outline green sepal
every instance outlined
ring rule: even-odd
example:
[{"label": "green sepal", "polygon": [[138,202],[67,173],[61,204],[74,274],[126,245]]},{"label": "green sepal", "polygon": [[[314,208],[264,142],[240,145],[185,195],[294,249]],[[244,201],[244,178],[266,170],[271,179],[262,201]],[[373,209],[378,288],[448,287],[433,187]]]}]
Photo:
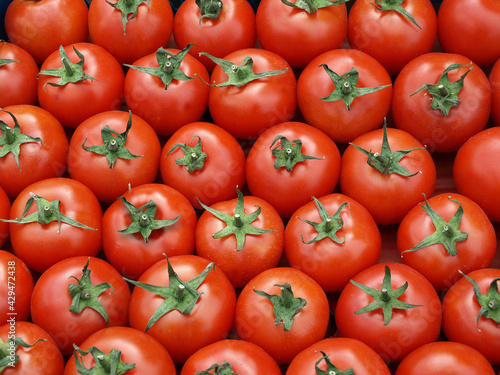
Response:
[{"label": "green sepal", "polygon": [[19,60],[7,59],[0,58],[0,67],[6,65],[10,63],[20,63],[20,61]]},{"label": "green sepal", "polygon": [[199,19],[199,25],[201,25],[202,20],[206,18],[211,19],[209,20],[214,20],[218,19],[223,8],[223,2],[220,0],[195,0],[195,3],[198,7],[202,16]]},{"label": "green sepal", "polygon": [[274,284],[282,289],[280,294],[270,295],[269,293],[259,290],[253,289],[253,291],[259,295],[268,299],[273,305],[273,313],[275,317],[275,326],[282,324],[285,331],[289,331],[293,324],[295,316],[301,311],[303,307],[307,305],[307,301],[305,299],[298,297],[294,297],[294,295],[290,284],[286,282],[282,285]]},{"label": "green sepal", "polygon": [[[464,85],[464,81],[467,75],[473,68],[472,63],[463,65],[458,63],[449,65],[444,71],[436,84],[425,84],[412,94],[411,93],[410,97],[423,90],[427,90],[427,92],[432,98],[430,108],[433,110],[439,109],[444,117],[445,116],[449,115],[451,108],[459,105],[460,101],[458,96]],[[470,67],[460,78],[453,82],[450,82],[448,74],[450,71],[469,66]]]},{"label": "green sepal", "polygon": [[198,201],[203,208],[215,216],[226,224],[226,227],[212,235],[214,239],[222,238],[231,235],[235,235],[237,244],[236,251],[239,251],[243,249],[245,242],[246,235],[259,235],[272,232],[276,232],[276,230],[268,230],[255,227],[250,224],[257,219],[261,212],[260,206],[255,206],[258,208],[247,216],[244,212],[244,198],[242,192],[237,188],[237,202],[235,207],[234,216],[218,211],[210,207],[205,205],[198,199]]},{"label": "green sepal", "polygon": [[173,310],[177,310],[185,315],[189,315],[202,294],[197,289],[204,281],[209,272],[215,268],[215,262],[208,264],[204,271],[189,281],[182,281],[173,269],[166,255],[164,254],[167,259],[168,266],[169,282],[169,286],[158,286],[129,279],[124,277],[125,280],[138,287],[164,298],[164,300],[151,317],[147,323],[146,332],[162,317]]},{"label": "green sepal", "polygon": [[34,137],[21,133],[20,125],[16,117],[12,113],[5,110],[1,110],[10,115],[14,122],[14,126],[12,128],[8,126],[5,122],[0,120],[0,129],[2,133],[0,136],[0,158],[6,156],[9,152],[13,155],[17,165],[18,169],[21,170],[19,162],[20,148],[22,144],[27,143],[31,143],[38,142],[43,145],[42,139],[38,137]]},{"label": "green sepal", "polygon": [[[106,353],[94,346],[90,347],[87,351],[84,351],[75,344],[73,344],[74,350],[74,357],[76,368],[79,374],[86,375],[122,375],[135,368],[135,363],[126,363],[121,360],[121,350],[113,349],[108,353]],[[82,358],[90,353],[94,359],[95,365],[89,369],[84,366]]]},{"label": "green sepal", "polygon": [[382,284],[382,288],[379,290],[375,288],[369,287],[352,280],[349,281],[374,298],[374,301],[359,310],[355,311],[357,315],[374,311],[378,309],[382,309],[384,318],[384,326],[386,326],[390,323],[394,309],[408,309],[423,306],[411,304],[398,300],[399,297],[405,292],[408,287],[408,282],[407,282],[397,289],[393,290],[391,284],[391,274],[390,269],[386,264],[385,269],[385,273]]},{"label": "green sepal", "polygon": [[318,9],[347,3],[350,0],[339,0],[335,1],[329,0],[298,0],[295,2],[291,2],[287,0],[280,0],[285,4],[294,8],[305,10],[307,13],[311,14],[316,13]]},{"label": "green sepal", "polygon": [[110,294],[113,292],[113,286],[108,282],[101,283],[96,285],[92,285],[90,275],[91,271],[88,267],[90,259],[89,257],[82,271],[82,275],[80,279],[74,276],[69,277],[75,279],[77,283],[72,283],[68,285],[68,289],[69,293],[72,298],[72,302],[69,309],[70,312],[77,314],[81,313],[86,307],[88,307],[96,311],[105,319],[107,327],[109,324],[109,320],[108,315],[104,307],[97,297],[108,289],[111,289]]},{"label": "green sepal", "polygon": [[323,67],[334,84],[335,90],[326,97],[320,99],[324,101],[335,101],[342,100],[349,112],[354,98],[363,96],[391,86],[391,84],[374,87],[356,87],[359,77],[359,72],[354,68],[352,68],[347,72],[340,76],[329,68],[325,63],[318,66]]},{"label": "green sepal", "polygon": [[[355,375],[353,368],[351,368],[344,370],[340,370],[333,364],[329,358],[329,354],[328,356],[324,351],[319,350],[318,352],[322,354],[322,358],[320,358],[317,362],[316,360],[315,366],[316,374],[319,375]],[[321,370],[318,365],[323,361],[324,360],[327,366],[327,370]]]},{"label": "green sepal", "polygon": [[281,135],[277,135],[273,141],[270,147],[272,150],[272,154],[275,158],[274,168],[277,169],[284,167],[286,168],[287,172],[291,172],[297,163],[307,160],[311,159],[322,160],[323,158],[302,154],[301,150],[302,148],[302,141],[299,139],[295,139],[290,142],[286,137]]},{"label": "green sepal", "polygon": [[381,11],[394,11],[402,15],[410,21],[415,25],[421,30],[422,30],[421,26],[417,23],[413,16],[402,6],[403,0],[374,0],[375,4],[371,4]]},{"label": "green sepal", "polygon": [[118,231],[122,233],[127,234],[141,233],[144,240],[147,244],[152,231],[172,225],[177,222],[180,217],[180,213],[175,219],[159,220],[155,219],[157,207],[156,203],[152,200],[150,200],[145,204],[138,208],[129,202],[122,196],[118,197],[124,204],[130,213],[133,221],[128,227]]},{"label": "green sepal", "polygon": [[146,12],[149,10],[149,6],[150,0],[119,0],[115,3],[109,2],[111,1],[105,0],[108,4],[121,12],[122,23],[124,34],[126,34],[126,28],[127,22],[131,20],[136,17],[138,12],[138,8],[142,3],[146,2],[147,9]]},{"label": "green sepal", "polygon": [[184,152],[184,157],[175,160],[176,164],[186,166],[186,171],[191,173],[197,170],[202,170],[204,166],[205,161],[207,157],[207,154],[203,152],[202,147],[201,138],[195,135],[191,138],[191,142],[196,138],[198,138],[198,141],[194,147],[189,146],[185,143],[178,143],[173,145],[170,149],[166,155],[167,156],[179,148]]},{"label": "green sepal", "polygon": [[26,348],[31,348],[40,341],[44,342],[48,340],[44,339],[40,339],[36,340],[33,344],[28,344],[20,337],[15,336],[10,338],[5,342],[0,338],[0,374],[7,368],[14,367],[19,363],[19,355],[15,354],[19,346]]},{"label": "green sepal", "polygon": [[226,361],[221,362],[223,363],[218,364],[216,363],[207,369],[202,371],[198,371],[193,375],[208,375],[212,374],[219,375],[239,375],[234,372],[234,371],[230,363]]}]

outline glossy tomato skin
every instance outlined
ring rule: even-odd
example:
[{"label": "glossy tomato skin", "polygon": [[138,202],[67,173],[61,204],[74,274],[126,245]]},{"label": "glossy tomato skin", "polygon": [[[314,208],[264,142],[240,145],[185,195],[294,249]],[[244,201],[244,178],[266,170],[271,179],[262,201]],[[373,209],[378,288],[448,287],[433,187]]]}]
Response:
[{"label": "glossy tomato skin", "polygon": [[[166,46],[172,33],[173,13],[169,0],[155,0],[148,3],[144,2],[138,6],[136,15],[127,21],[125,31],[122,22],[122,12],[112,6],[105,0],[95,0],[90,3],[88,16],[89,22],[89,35],[93,43],[101,46],[111,53],[117,59],[120,64],[126,63],[131,64],[138,59],[155,51],[162,46]],[[109,2],[116,5],[117,0]]]},{"label": "glossy tomato skin", "polygon": [[[420,142],[408,133],[398,129],[388,128],[387,132],[389,145],[392,151],[420,148],[409,153],[400,160],[400,165],[407,169],[411,174],[416,173],[414,176],[408,177],[393,173],[385,175],[367,164],[368,157],[352,145],[348,146],[343,154],[340,181],[340,188],[342,193],[356,200],[367,208],[377,223],[382,225],[399,223],[407,212],[423,199],[423,195],[432,196],[436,183],[436,167],[431,155]],[[382,144],[383,129],[377,129],[356,138],[352,143],[366,150],[374,152],[380,152]]]},{"label": "glossy tomato skin", "polygon": [[188,52],[203,63],[210,73],[216,65],[212,60],[205,56],[200,56],[199,52],[205,52],[216,57],[222,58],[230,53],[241,49],[254,47],[257,39],[255,13],[248,1],[244,0],[224,0],[221,11],[217,19],[204,18],[200,20],[201,12],[195,0],[187,0],[182,2],[175,14],[173,24],[173,38],[178,48],[184,48],[190,43],[195,44]]},{"label": "glossy tomato skin", "polygon": [[489,76],[489,81],[491,86],[492,92],[492,101],[491,114],[491,118],[493,122],[496,126],[500,126],[500,57],[495,63],[491,69]]},{"label": "glossy tomato skin", "polygon": [[391,75],[396,76],[406,64],[419,55],[430,52],[434,46],[437,34],[437,17],[436,12],[430,0],[406,0],[400,5],[411,14],[421,29],[400,13],[391,10],[387,11],[380,10],[369,0],[361,0],[354,3],[349,13],[347,34],[350,47],[365,52],[379,61]]},{"label": "glossy tomato skin", "polygon": [[[246,169],[246,177],[247,185],[252,195],[259,197],[272,204],[281,216],[289,218],[297,208],[310,201],[312,196],[319,197],[331,193],[337,185],[340,175],[341,158],[339,150],[335,142],[322,131],[302,122],[289,121],[278,124],[268,129],[260,135],[252,146],[247,156]],[[283,136],[293,145],[298,138],[302,143],[301,154],[317,157],[296,164],[290,172],[284,166],[277,169],[274,166],[277,159],[273,154],[274,147],[281,147],[282,141],[273,144],[277,136]]]},{"label": "glossy tomato skin", "polygon": [[215,364],[220,364],[227,360],[233,369],[234,373],[241,375],[265,374],[272,375],[282,375],[280,367],[272,357],[260,347],[250,342],[234,339],[224,339],[208,345],[202,348],[189,357],[183,365],[179,375],[193,375],[200,371],[205,371]]},{"label": "glossy tomato skin", "polygon": [[[147,332],[161,343],[167,350],[175,363],[183,363],[196,351],[207,345],[227,337],[234,323],[236,296],[234,288],[219,267],[215,267],[208,274],[204,281],[197,289],[202,295],[189,315],[185,315],[177,310],[172,310],[157,321]],[[130,327],[145,331],[147,323],[164,298],[135,286],[130,302]],[[181,255],[168,258],[173,268],[182,281],[189,281],[203,272],[210,262],[202,257],[194,255]],[[168,277],[169,277],[167,260],[165,259],[156,263],[143,273],[138,281],[163,286],[169,285]]]},{"label": "glossy tomato skin", "polygon": [[[285,71],[287,72],[270,77],[254,80],[241,87],[234,86],[222,87],[211,87],[209,94],[209,111],[215,124],[222,127],[238,139],[255,139],[266,129],[279,123],[291,120],[295,114],[297,106],[297,96],[296,92],[297,80],[291,67],[283,58],[273,52],[255,48],[239,49],[227,55],[223,59],[240,65],[245,57],[250,56],[253,61],[253,70],[257,73],[275,70]],[[219,65],[211,72],[210,83],[217,84],[227,81],[227,76]]]},{"label": "glossy tomato skin", "polygon": [[[395,126],[410,133],[422,143],[428,147],[429,152],[438,152],[445,153],[457,151],[463,143],[473,135],[484,129],[490,117],[491,103],[491,90],[488,78],[482,69],[465,56],[451,53],[435,52],[430,52],[414,59],[405,66],[394,82],[393,100],[391,109]],[[471,64],[472,69],[464,79],[464,86],[458,94],[459,105],[451,108],[448,115],[444,116],[439,109],[431,109],[429,95],[427,89],[414,93],[425,84],[436,84],[446,68],[455,63],[466,65]],[[454,82],[471,67],[466,66],[449,72],[450,82]]]},{"label": "glossy tomato skin", "polygon": [[[352,49],[338,49],[325,52],[313,59],[300,74],[297,85],[298,106],[307,123],[325,132],[336,142],[346,143],[369,131],[379,128],[390,109],[392,94],[392,81],[386,69],[374,58],[364,52]],[[322,100],[335,91],[334,83],[321,64],[326,64],[328,68],[340,76],[354,68],[359,72],[359,78],[356,87],[361,88],[375,87],[389,85],[385,88],[359,97],[355,97],[348,110],[343,100],[327,101]]]},{"label": "glossy tomato skin", "polygon": [[[6,193],[0,185],[0,218],[8,220],[10,216],[11,202],[9,198]],[[4,245],[9,237],[9,223],[2,221],[0,221],[0,249]]]},{"label": "glossy tomato skin", "polygon": [[[333,193],[317,198],[330,215],[334,215],[343,203],[348,205],[341,209],[340,217],[343,223],[341,229],[336,232],[339,243],[334,242],[331,238],[327,237],[319,241],[308,244],[306,242],[313,240],[319,233],[312,226],[302,220],[304,219],[314,222],[322,222],[316,203],[312,201],[302,206],[295,212],[287,223],[285,230],[285,242],[284,249],[286,257],[290,266],[301,270],[317,281],[326,292],[338,292],[342,290],[349,280],[361,271],[377,263],[381,254],[382,243],[380,231],[368,210],[358,202],[347,196],[337,193]],[[337,266],[342,263],[342,267]]]},{"label": "glossy tomato skin", "polygon": [[434,342],[439,336],[441,327],[442,315],[441,303],[438,294],[427,279],[421,274],[410,267],[400,263],[384,262],[375,265],[361,272],[352,279],[371,288],[381,289],[385,266],[389,266],[391,273],[391,285],[393,290],[402,286],[408,281],[408,288],[398,299],[404,302],[420,306],[407,309],[393,309],[391,321],[384,326],[384,317],[381,308],[365,313],[355,314],[355,312],[374,301],[372,297],[353,283],[348,283],[339,296],[335,311],[335,321],[337,325],[339,336],[357,339],[368,345],[373,349],[387,362],[399,362],[409,353],[423,344]]},{"label": "glossy tomato skin", "polygon": [[[33,183],[20,192],[12,204],[10,219],[14,220],[21,217],[31,193],[43,198],[50,202],[56,199],[61,200],[60,212],[76,221],[96,230],[80,228],[62,223],[59,233],[57,221],[42,225],[37,222],[24,224],[16,223],[9,223],[11,244],[15,254],[26,263],[29,268],[41,273],[59,261],[66,258],[79,255],[94,256],[98,253],[102,246],[102,208],[94,194],[85,185],[69,178],[61,177],[46,179]],[[34,203],[27,215],[37,211]]]},{"label": "glossy tomato skin", "polygon": [[[354,339],[342,337],[330,337],[319,341],[306,348],[295,357],[287,368],[286,375],[316,375],[315,365],[322,357],[322,351],[329,356],[330,361],[341,370],[353,369],[356,375],[389,375],[391,373],[387,365],[379,355],[372,349],[361,341]],[[322,370],[326,370],[325,361],[317,365]]]},{"label": "glossy tomato skin", "polygon": [[436,290],[445,290],[452,286],[456,281],[462,277],[459,272],[468,273],[474,270],[490,266],[495,256],[497,244],[495,229],[485,213],[474,201],[462,195],[453,193],[443,193],[426,199],[428,203],[433,210],[447,222],[454,216],[460,206],[450,199],[459,201],[462,206],[464,212],[458,229],[468,234],[468,238],[464,241],[456,242],[457,255],[453,256],[448,253],[443,244],[435,244],[415,251],[404,253],[403,252],[411,249],[437,230],[429,215],[425,212],[420,204],[416,206],[407,213],[399,225],[397,232],[397,248],[403,263],[412,267],[424,275],[432,284]]},{"label": "glossy tomato skin", "polygon": [[310,14],[306,11],[286,4],[278,0],[264,0],[259,3],[256,14],[256,27],[258,39],[262,47],[283,57],[293,68],[302,69],[315,57],[327,51],[339,48],[344,44],[347,34],[347,8],[345,4],[338,4],[320,8],[315,12]]},{"label": "glossy tomato skin", "polygon": [[[67,135],[61,123],[48,111],[38,106],[26,104],[20,104],[2,108],[11,113],[18,121],[21,133],[36,138],[40,138],[42,142],[35,142],[23,143],[20,148],[19,157],[19,168],[14,156],[11,152],[0,159],[0,184],[10,198],[14,199],[28,185],[46,178],[61,177],[67,169],[67,156],[69,144]],[[11,116],[3,110],[0,114],[0,120],[6,123],[9,127],[13,128],[15,124]]]},{"label": "glossy tomato skin", "polygon": [[130,159],[118,158],[111,169],[106,156],[88,151],[83,148],[82,143],[87,147],[103,145],[101,130],[107,125],[113,130],[120,134],[126,131],[130,113],[124,111],[114,110],[101,112],[83,121],[75,130],[71,138],[68,153],[68,172],[71,178],[76,180],[89,187],[99,200],[103,202],[113,202],[130,187],[154,182],[158,174],[161,149],[159,138],[152,127],[141,117],[132,113],[132,125],[127,134],[127,138],[124,147],[134,154],[140,157]]},{"label": "glossy tomato skin", "polygon": [[[481,307],[474,295],[474,286],[464,277],[459,280],[448,290],[443,299],[443,331],[447,339],[465,344],[477,350],[488,359],[492,365],[496,365],[500,364],[499,349],[499,342],[498,337],[500,333],[498,329],[498,324],[492,319],[487,319],[482,317],[477,321],[479,311]],[[500,277],[500,270],[493,268],[486,268],[470,272],[466,275],[475,280],[479,288],[480,293],[485,294],[488,290],[492,281],[496,278]]]},{"label": "glossy tomato skin", "polygon": [[[60,78],[42,74],[38,76],[38,93],[39,105],[50,112],[67,128],[74,129],[82,122],[93,115],[106,111],[117,109],[122,105],[124,82],[125,77],[123,69],[115,58],[103,48],[93,43],[84,42],[63,46],[69,59],[73,64],[81,60],[74,51],[75,47],[84,57],[83,72],[96,79],[94,81],[87,79],[57,87],[45,83],[59,83]],[[62,64],[59,50],[56,50],[43,61],[40,70],[61,68]]]},{"label": "glossy tomato skin", "polygon": [[[288,364],[300,352],[314,343],[324,338],[328,328],[330,311],[326,294],[314,280],[301,271],[290,267],[279,267],[264,271],[248,282],[239,295],[236,307],[235,327],[237,335],[241,339],[258,345],[271,355],[279,364]],[[253,290],[258,290],[273,294],[280,294],[280,286],[286,283],[290,283],[294,297],[306,299],[307,303],[295,317],[291,329],[286,332],[282,324],[275,325],[275,317],[273,311],[273,305],[270,300],[257,294]]]},{"label": "glossy tomato skin", "polygon": [[139,209],[151,200],[157,205],[155,220],[171,220],[179,216],[178,220],[172,225],[159,229],[153,230],[146,243],[141,233],[128,234],[119,232],[125,229],[133,222],[129,211],[121,200],[116,200],[105,211],[103,217],[103,250],[107,260],[123,275],[129,278],[137,279],[153,264],[165,258],[163,254],[169,256],[193,254],[195,249],[194,235],[197,221],[196,212],[183,195],[176,190],[166,185],[154,183],[137,186],[124,193],[122,197]]}]

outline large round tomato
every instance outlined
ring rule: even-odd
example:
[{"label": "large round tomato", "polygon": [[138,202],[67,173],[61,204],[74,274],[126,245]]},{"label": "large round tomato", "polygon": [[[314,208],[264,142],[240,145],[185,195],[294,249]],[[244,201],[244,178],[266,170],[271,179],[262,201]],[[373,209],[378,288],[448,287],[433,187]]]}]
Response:
[{"label": "large round tomato", "polygon": [[500,57],[493,66],[490,72],[489,77],[489,81],[491,86],[492,92],[492,96],[491,119],[495,125],[500,126]]},{"label": "large round tomato", "polygon": [[[1,186],[0,187],[0,219],[8,220],[10,216],[11,203],[9,198]],[[0,248],[5,244],[9,236],[9,223],[0,220]]]}]

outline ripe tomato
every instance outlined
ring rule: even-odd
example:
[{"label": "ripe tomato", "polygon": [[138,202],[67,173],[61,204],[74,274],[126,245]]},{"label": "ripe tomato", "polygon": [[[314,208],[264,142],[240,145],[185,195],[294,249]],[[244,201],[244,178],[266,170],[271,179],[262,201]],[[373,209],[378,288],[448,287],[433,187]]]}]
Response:
[{"label": "ripe tomato", "polygon": [[112,111],[105,111],[92,116],[81,123],[75,130],[71,138],[68,154],[68,172],[71,178],[76,180],[89,187],[99,200],[103,202],[113,202],[131,186],[136,186],[147,183],[152,183],[156,178],[158,173],[161,150],[160,142],[157,135],[150,125],[139,116],[129,112],[116,110]]},{"label": "ripe tomato", "polygon": [[490,72],[489,77],[489,81],[491,86],[492,92],[492,96],[491,119],[495,125],[500,126],[500,57],[493,66]]},{"label": "ripe tomato", "polygon": [[241,339],[258,345],[271,355],[279,364],[288,364],[299,353],[314,343],[324,338],[328,328],[330,312],[327,298],[325,293],[318,283],[301,271],[290,267],[276,267],[262,272],[248,282],[239,295],[236,306],[235,327],[237,335]]},{"label": "ripe tomato", "polygon": [[[8,220],[10,216],[11,203],[9,198],[3,189],[0,184],[0,219]],[[9,225],[7,222],[0,220],[0,248],[5,244],[9,236]]]},{"label": "ripe tomato", "polygon": [[424,344],[434,342],[440,334],[442,316],[440,299],[432,284],[421,274],[412,268],[400,263],[388,262],[390,263],[379,263],[362,271],[351,280],[341,292],[335,310],[335,319],[339,336],[357,339],[367,344],[379,354],[386,362],[397,362],[402,360],[407,354]]},{"label": "ripe tomato", "polygon": [[252,146],[248,154],[246,164],[246,181],[251,194],[267,201],[277,210],[280,216],[288,218],[301,206],[309,202],[312,196],[319,197],[333,192],[338,182],[340,174],[341,158],[338,147],[330,137],[320,130],[301,122],[283,122],[268,129],[261,134]]}]

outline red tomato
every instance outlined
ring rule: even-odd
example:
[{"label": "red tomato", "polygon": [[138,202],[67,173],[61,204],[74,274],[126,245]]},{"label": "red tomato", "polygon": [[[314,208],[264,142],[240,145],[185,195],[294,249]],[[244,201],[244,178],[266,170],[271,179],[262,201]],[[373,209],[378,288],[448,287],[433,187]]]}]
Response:
[{"label": "red tomato", "polygon": [[251,194],[267,201],[275,208],[282,217],[288,218],[301,206],[309,202],[312,196],[319,197],[333,192],[338,182],[340,174],[341,158],[338,147],[330,137],[320,130],[301,122],[283,122],[268,129],[259,136],[248,153],[246,165],[246,181]]},{"label": "red tomato", "polygon": [[88,186],[101,202],[113,202],[130,187],[154,182],[158,174],[161,150],[160,142],[153,128],[141,117],[130,112],[116,110],[101,112],[83,121],[75,130],[71,138],[68,155],[68,170],[70,177]]},{"label": "red tomato", "polygon": [[[11,203],[7,195],[0,185],[0,219],[5,219],[5,220],[9,219],[10,215]],[[5,244],[9,236],[9,223],[0,220],[0,248]]]},{"label": "red tomato", "polygon": [[[361,50],[378,60],[391,75],[397,75],[405,65],[418,56],[431,51],[435,43],[437,32],[437,16],[431,0],[380,1],[356,0],[349,13],[348,24],[348,40],[351,48]],[[382,3],[394,4],[394,9],[383,9]],[[406,12],[409,16],[402,14]]]},{"label": "red tomato", "polygon": [[403,263],[415,269],[424,275],[437,290],[445,290],[454,284],[461,276],[460,272],[468,273],[474,270],[490,266],[496,254],[497,243],[495,229],[482,209],[472,200],[462,195],[453,193],[444,193],[427,199],[425,203],[420,203],[408,212],[401,222],[397,231],[397,248]]},{"label": "red tomato", "polygon": [[31,309],[32,321],[49,333],[56,342],[64,355],[69,357],[73,352],[73,344],[80,345],[88,336],[97,331],[108,326],[122,326],[128,324],[128,305],[131,293],[128,284],[110,264],[99,258],[83,256],[78,256],[61,260],[41,274],[34,288],[31,303]]},{"label": "red tomato", "polygon": [[[489,120],[491,105],[491,90],[488,78],[481,68],[471,61],[468,57],[450,53],[432,52],[419,56],[408,63],[395,80],[392,104],[391,109],[395,126],[410,133],[422,143],[428,147],[429,152],[455,152],[469,138],[484,128]],[[459,86],[463,81],[463,87]]]},{"label": "red tomato", "polygon": [[290,266],[301,270],[317,281],[326,292],[337,292],[342,290],[352,277],[364,269],[377,263],[381,254],[382,241],[380,232],[374,220],[365,207],[350,197],[336,193],[323,196],[302,206],[292,216],[285,227],[285,240],[284,251]]},{"label": "red tomato", "polygon": [[[10,129],[3,130],[0,139],[4,138],[6,141],[0,150],[0,156],[6,151],[8,152],[0,158],[0,185],[10,198],[14,199],[28,185],[46,178],[59,177],[66,171],[68,147],[68,139],[65,131],[60,122],[49,112],[37,106],[25,104],[27,105],[16,105],[5,107],[0,114],[0,118]],[[8,139],[9,135],[13,135],[10,145]]]},{"label": "red tomato", "polygon": [[236,306],[235,327],[238,337],[243,340],[251,342],[260,346],[267,352],[280,364],[289,364],[296,355],[314,343],[324,338],[328,328],[330,312],[327,298],[322,288],[311,278],[301,271],[290,267],[280,267],[265,270],[248,282],[239,295]]},{"label": "red tomato", "polygon": [[392,82],[389,75],[382,65],[369,55],[363,52],[352,49],[338,49],[326,52],[318,56],[310,62],[300,74],[297,85],[298,101],[298,106],[307,123],[324,131],[336,142],[346,143],[367,132],[379,128],[390,109],[392,93]]},{"label": "red tomato", "polygon": [[409,353],[424,344],[434,342],[440,334],[442,316],[440,299],[432,285],[424,276],[410,267],[400,263],[379,263],[362,271],[351,280],[342,291],[338,300],[335,311],[335,319],[339,336],[357,339],[372,347],[386,362],[399,362]]},{"label": "red tomato", "polygon": [[492,92],[492,97],[491,118],[496,126],[500,126],[500,57],[493,66],[490,72],[489,77],[489,81],[491,86]]},{"label": "red tomato", "polygon": [[135,2],[135,8],[129,8],[125,11],[116,6],[121,1],[93,0],[90,4],[88,16],[89,30],[89,35],[92,42],[103,47],[115,57],[120,64],[127,63],[131,64],[138,59],[155,51],[169,42],[172,33],[173,13],[169,0],[159,0]]},{"label": "red tomato", "polygon": [[39,71],[37,63],[34,59],[27,51],[15,44],[3,41],[0,41],[0,90],[3,94],[0,98],[0,108],[18,104],[27,104],[34,105],[37,101],[37,90],[38,86],[37,75]]},{"label": "red tomato", "polygon": [[[196,212],[183,195],[171,187],[161,184],[143,184],[129,190],[107,208],[103,216],[103,250],[107,260],[123,275],[137,280],[151,265],[165,258],[163,254],[169,256],[194,254],[195,245],[194,235],[197,221]],[[146,214],[146,219],[142,218]]]}]

